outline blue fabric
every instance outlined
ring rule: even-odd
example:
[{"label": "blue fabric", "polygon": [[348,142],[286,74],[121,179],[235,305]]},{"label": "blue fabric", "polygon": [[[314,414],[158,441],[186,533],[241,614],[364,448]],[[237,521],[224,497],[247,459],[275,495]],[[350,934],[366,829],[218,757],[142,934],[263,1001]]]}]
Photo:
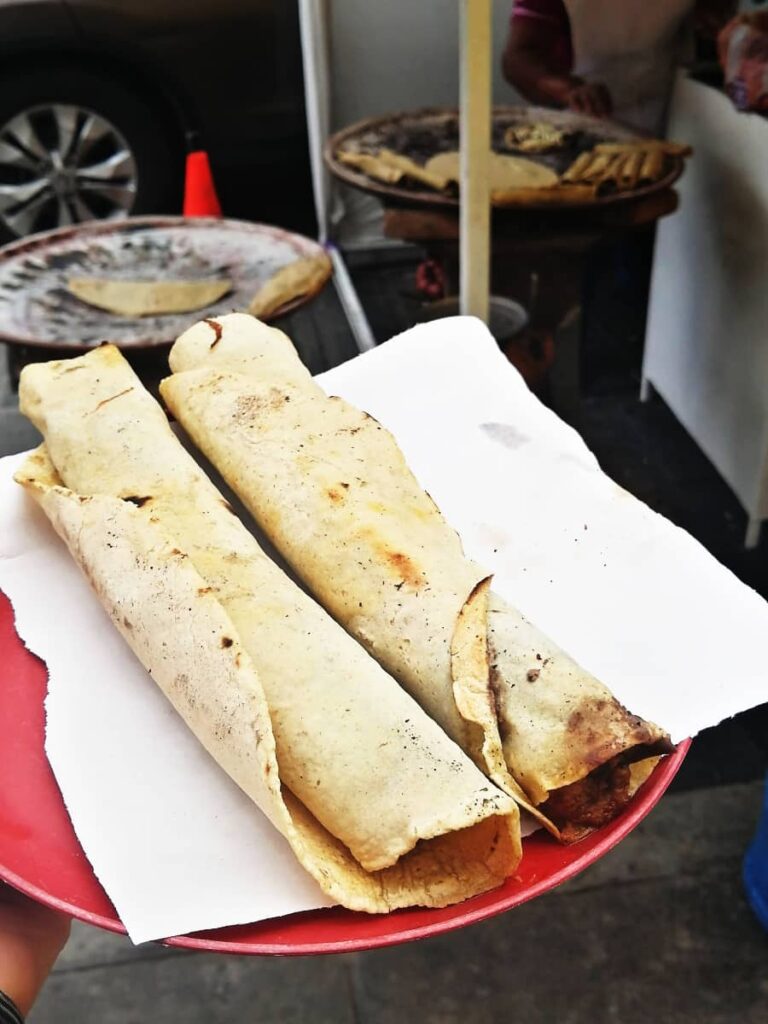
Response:
[{"label": "blue fabric", "polygon": [[765,929],[768,930],[768,779],[766,782],[763,810],[755,837],[746,854],[743,867],[743,879],[748,899],[753,910]]}]

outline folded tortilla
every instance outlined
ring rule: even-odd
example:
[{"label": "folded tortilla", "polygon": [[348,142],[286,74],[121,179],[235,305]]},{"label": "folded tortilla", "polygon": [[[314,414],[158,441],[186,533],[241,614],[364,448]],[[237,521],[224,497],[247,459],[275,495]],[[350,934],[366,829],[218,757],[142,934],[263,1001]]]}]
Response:
[{"label": "folded tortilla", "polygon": [[16,477],[37,499],[92,584],[117,628],[206,749],[286,836],[300,861],[327,893],[348,908],[376,912],[412,905],[443,906],[497,886],[513,871],[520,857],[519,816],[513,801],[501,793],[377,663],[271,561],[171,431],[164,414],[115,348],[105,345],[79,358],[26,367],[20,383],[21,408],[44,434],[45,446],[29,459]]},{"label": "folded tortilla", "polygon": [[90,305],[108,312],[127,317],[151,316],[196,311],[211,305],[232,290],[232,283],[229,279],[158,281],[119,280],[82,277],[73,277],[68,280],[67,289],[80,300]]},{"label": "folded tortilla", "polygon": [[689,157],[693,151],[691,145],[679,143],[668,140],[645,138],[637,138],[621,142],[607,143],[598,143],[594,148],[594,152],[601,153],[625,153],[637,150],[646,151],[650,149],[657,149],[671,156],[680,157]]},{"label": "folded tortilla", "polygon": [[438,191],[445,189],[449,182],[446,177],[419,164],[408,157],[385,148],[381,148],[375,154],[354,152],[349,150],[341,150],[336,154],[339,161],[358,170],[370,177],[391,184],[397,184],[405,178]]},{"label": "folded tortilla", "polygon": [[402,169],[386,162],[376,155],[369,153],[362,153],[340,150],[336,155],[340,162],[361,171],[369,177],[391,184],[398,184],[405,174]]},{"label": "folded tortilla", "polygon": [[[488,165],[489,187],[491,193],[503,193],[519,189],[537,189],[550,188],[558,183],[558,176],[550,167],[527,158],[491,152]],[[437,154],[428,160],[425,166],[428,171],[450,181],[460,182],[460,155],[458,151],[449,151]]]},{"label": "folded tortilla", "polygon": [[496,783],[555,822],[565,839],[574,839],[616,815],[633,791],[627,764],[672,749],[662,730],[627,713],[602,684],[574,662],[489,589],[488,573],[465,557],[459,539],[409,469],[393,437],[371,417],[338,398],[328,397],[309,375],[286,336],[246,316],[233,315],[193,326],[177,340],[169,357],[174,374],[161,384],[161,393],[180,423],[245,503],[271,541],[327,609],[390,671]]},{"label": "folded tortilla", "polygon": [[332,264],[327,254],[323,253],[317,256],[296,260],[277,271],[259,290],[251,301],[248,312],[260,318],[269,318],[290,302],[318,292],[332,274]]}]

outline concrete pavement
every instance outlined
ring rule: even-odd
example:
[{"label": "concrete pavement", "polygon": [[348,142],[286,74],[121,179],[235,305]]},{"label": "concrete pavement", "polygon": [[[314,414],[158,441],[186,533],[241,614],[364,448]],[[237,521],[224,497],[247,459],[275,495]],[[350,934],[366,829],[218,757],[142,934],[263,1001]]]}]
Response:
[{"label": "concrete pavement", "polygon": [[151,944],[134,948],[127,939],[76,924],[70,942],[30,1018],[30,1024],[267,1024],[513,1024],[740,1024],[764,1024],[768,1019],[768,938],[753,917],[740,887],[741,861],[759,812],[762,784],[754,782],[668,795],[636,831],[592,868],[554,892],[490,921],[435,939],[368,953],[316,958],[254,958],[188,953]]}]

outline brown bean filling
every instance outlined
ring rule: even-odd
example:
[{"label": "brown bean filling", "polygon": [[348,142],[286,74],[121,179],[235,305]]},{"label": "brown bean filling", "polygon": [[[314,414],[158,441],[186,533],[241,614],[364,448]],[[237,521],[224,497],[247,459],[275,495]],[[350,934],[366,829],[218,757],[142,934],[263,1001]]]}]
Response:
[{"label": "brown bean filling", "polygon": [[630,768],[623,756],[618,755],[593,771],[583,779],[551,792],[548,798],[540,808],[559,828],[564,842],[573,842],[582,838],[589,832],[606,824],[615,818],[629,801]]}]

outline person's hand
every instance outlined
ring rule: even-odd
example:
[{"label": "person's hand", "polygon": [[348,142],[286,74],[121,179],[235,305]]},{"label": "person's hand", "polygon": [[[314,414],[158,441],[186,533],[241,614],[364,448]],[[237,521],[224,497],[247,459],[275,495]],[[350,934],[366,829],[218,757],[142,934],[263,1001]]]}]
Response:
[{"label": "person's hand", "polygon": [[606,86],[601,83],[592,83],[574,80],[567,92],[565,98],[565,105],[572,110],[601,118],[610,117],[613,108],[611,96]]},{"label": "person's hand", "polygon": [[0,881],[0,989],[11,998],[23,1015],[27,1014],[69,936],[71,922],[67,917],[31,900]]}]

